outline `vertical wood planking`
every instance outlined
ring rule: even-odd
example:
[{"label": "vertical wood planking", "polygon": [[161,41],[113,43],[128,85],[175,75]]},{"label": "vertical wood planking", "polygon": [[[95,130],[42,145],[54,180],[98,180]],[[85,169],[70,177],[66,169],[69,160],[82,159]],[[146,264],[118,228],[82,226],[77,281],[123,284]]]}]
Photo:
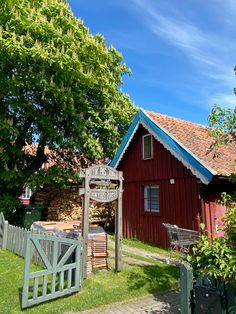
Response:
[{"label": "vertical wood planking", "polygon": [[33,294],[33,298],[35,301],[38,297],[38,286],[39,278],[37,277],[34,278]]},{"label": "vertical wood planking", "polygon": [[64,271],[61,271],[60,273],[59,286],[59,290],[62,291],[63,291],[64,287]]},{"label": "vertical wood planking", "polygon": [[89,209],[90,195],[89,182],[90,176],[87,168],[85,171],[84,187],[85,189],[83,204],[83,208],[82,225],[82,236],[84,240],[84,244],[83,261],[83,278],[86,278],[87,276],[87,262],[88,244],[88,240],[89,220]]},{"label": "vertical wood planking", "polygon": [[27,232],[26,237],[24,252],[25,259],[24,266],[24,278],[23,282],[22,299],[22,306],[23,308],[27,306],[28,295],[29,291],[29,273],[31,258],[31,249],[32,243],[30,239],[31,234],[29,233],[31,232]]},{"label": "vertical wood planking", "polygon": [[[54,241],[53,244],[53,254],[52,265],[53,269],[55,269],[57,264],[58,258],[58,241]],[[51,293],[54,294],[56,289],[56,282],[57,276],[56,272],[53,272],[52,275],[52,280]]]},{"label": "vertical wood planking", "polygon": [[[22,298],[22,308],[24,308],[70,294],[79,290],[81,284],[82,270],[80,262],[80,253],[82,249],[82,243],[81,239],[76,240],[41,234],[33,234],[29,232],[27,236],[26,247],[25,251],[26,259],[24,271],[24,282]],[[32,254],[32,248],[33,242],[37,250],[37,251],[45,265],[45,270],[30,272],[30,263]],[[52,263],[50,263],[45,252],[45,244],[48,240],[53,243],[53,248]],[[63,256],[58,264],[59,248],[61,243],[68,245],[71,248],[68,254]],[[72,257],[73,252],[75,254],[75,260],[70,263],[67,263],[68,258]],[[65,274],[68,273],[68,278],[67,287],[65,287]],[[75,273],[75,283],[71,287],[72,277]],[[40,292],[39,285],[42,279],[42,293]],[[29,291],[33,290],[33,297],[29,296]],[[51,278],[50,282],[51,288],[49,285],[49,275]],[[29,281],[33,281],[32,285]]]},{"label": "vertical wood planking", "polygon": [[67,288],[70,289],[71,288],[72,280],[72,271],[71,267],[68,271],[67,276]]},{"label": "vertical wood planking", "polygon": [[48,276],[46,275],[44,275],[43,278],[42,292],[42,296],[44,296],[45,297],[47,293],[48,278]]},{"label": "vertical wood planking", "polygon": [[122,246],[122,203],[123,183],[123,176],[122,172],[119,172],[119,179],[120,185],[119,187],[117,203],[115,215],[116,215],[115,220],[115,270],[117,271],[121,271],[121,266]]},{"label": "vertical wood planking", "polygon": [[[155,243],[165,247],[169,247],[168,239],[165,228],[162,226],[162,222],[166,222],[176,224],[182,227],[196,230],[197,226],[196,222],[198,213],[202,210],[198,198],[197,188],[198,184],[195,176],[161,144],[154,139],[154,158],[149,160],[142,160],[141,151],[142,135],[149,133],[141,126],[137,131],[117,169],[123,171],[125,188],[124,193],[123,220],[124,224],[123,226],[124,236],[129,238],[136,237],[143,241]],[[156,182],[160,185],[161,201],[161,214],[148,214],[144,212],[143,207],[142,190],[141,186],[150,182]],[[170,185],[170,179],[174,179],[175,183]]]}]

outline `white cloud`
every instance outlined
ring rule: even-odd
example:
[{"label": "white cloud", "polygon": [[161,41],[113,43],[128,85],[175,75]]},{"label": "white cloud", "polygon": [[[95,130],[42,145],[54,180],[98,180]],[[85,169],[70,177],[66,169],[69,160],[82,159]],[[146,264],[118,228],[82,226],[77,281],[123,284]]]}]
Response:
[{"label": "white cloud", "polygon": [[213,105],[211,104],[216,104],[226,108],[235,108],[236,106],[236,96],[234,94],[230,95],[226,94],[217,94],[213,97],[208,99],[208,102],[211,107]]},{"label": "white cloud", "polygon": [[[200,17],[197,17],[196,22],[189,18],[187,10],[184,13],[179,10],[178,5],[173,6],[173,2],[164,1],[138,0],[132,0],[136,11],[138,8],[140,17],[151,32],[157,36],[169,45],[174,47],[183,53],[194,66],[196,71],[202,75],[206,80],[208,86],[205,91],[205,100],[210,102],[211,107],[214,102],[221,104],[226,104],[231,106],[235,105],[235,96],[231,94],[227,94],[235,85],[235,76],[233,71],[233,67],[236,63],[235,54],[236,56],[235,34],[230,32],[224,33],[223,28],[203,28]],[[236,15],[236,0],[231,0],[222,4],[221,0],[217,0],[219,7],[215,8],[215,13],[223,19],[235,21]],[[209,93],[215,95],[210,100]],[[204,97],[202,90],[202,96]]]}]

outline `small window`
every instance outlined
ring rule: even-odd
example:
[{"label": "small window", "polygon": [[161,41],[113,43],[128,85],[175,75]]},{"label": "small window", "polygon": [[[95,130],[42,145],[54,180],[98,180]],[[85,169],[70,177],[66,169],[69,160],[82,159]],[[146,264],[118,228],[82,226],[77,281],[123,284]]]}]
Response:
[{"label": "small window", "polygon": [[29,187],[25,187],[23,191],[22,198],[23,199],[30,199],[31,195],[32,195],[32,191]]},{"label": "small window", "polygon": [[160,211],[160,203],[159,190],[159,186],[155,186],[157,185],[153,186],[144,186],[144,211],[147,212],[154,212],[159,213]]},{"label": "small window", "polygon": [[142,156],[143,160],[152,159],[153,157],[153,139],[152,135],[148,134],[146,135],[144,135],[142,139]]}]

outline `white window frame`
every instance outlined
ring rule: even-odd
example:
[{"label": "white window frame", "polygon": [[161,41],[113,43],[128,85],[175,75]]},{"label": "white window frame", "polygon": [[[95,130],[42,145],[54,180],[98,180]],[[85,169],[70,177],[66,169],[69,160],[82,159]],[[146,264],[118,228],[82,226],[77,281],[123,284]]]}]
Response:
[{"label": "white window frame", "polygon": [[32,194],[32,190],[28,187],[27,186],[25,187],[24,188],[22,195],[22,199],[28,200],[28,198],[29,200]]},{"label": "white window frame", "polygon": [[[142,138],[142,159],[144,160],[148,160],[153,159],[153,136],[150,134],[145,134],[147,135],[143,135]],[[151,146],[150,152],[151,150],[151,156],[147,157],[145,157],[145,148],[144,141],[145,143],[145,138],[146,138],[149,137],[151,138],[150,144]]]},{"label": "white window frame", "polygon": [[[156,184],[152,184],[154,185],[144,185],[143,187],[144,203],[143,201],[144,208],[144,212],[147,213],[160,213],[160,186]],[[156,201],[158,201],[158,209],[153,209],[149,206],[150,204],[150,200],[148,196],[148,189],[151,189],[149,188],[153,188],[157,189],[158,193],[158,197]]]}]

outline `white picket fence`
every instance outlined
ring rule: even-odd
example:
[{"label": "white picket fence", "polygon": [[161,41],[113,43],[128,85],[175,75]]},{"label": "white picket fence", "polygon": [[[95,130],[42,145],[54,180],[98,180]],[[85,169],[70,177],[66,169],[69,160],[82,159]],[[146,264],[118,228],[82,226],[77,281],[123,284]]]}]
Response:
[{"label": "white picket fence", "polygon": [[24,257],[25,240],[26,238],[27,229],[16,226],[10,224],[6,221],[2,212],[0,212],[0,249],[6,249],[17,254],[18,255]]},{"label": "white picket fence", "polygon": [[[27,234],[30,230],[9,224],[7,220],[6,221],[2,212],[0,212],[0,249],[5,249],[15,253],[19,256],[25,257],[25,249]],[[49,241],[40,240],[40,244],[48,258],[50,262],[53,258],[53,242]],[[42,259],[35,248],[36,247],[32,247],[31,258],[34,264],[40,265],[44,266]],[[58,248],[58,255],[62,254],[64,249],[65,249],[65,245],[60,245]],[[31,230],[31,233],[35,234],[39,234],[43,235],[44,232],[36,230]]]}]

